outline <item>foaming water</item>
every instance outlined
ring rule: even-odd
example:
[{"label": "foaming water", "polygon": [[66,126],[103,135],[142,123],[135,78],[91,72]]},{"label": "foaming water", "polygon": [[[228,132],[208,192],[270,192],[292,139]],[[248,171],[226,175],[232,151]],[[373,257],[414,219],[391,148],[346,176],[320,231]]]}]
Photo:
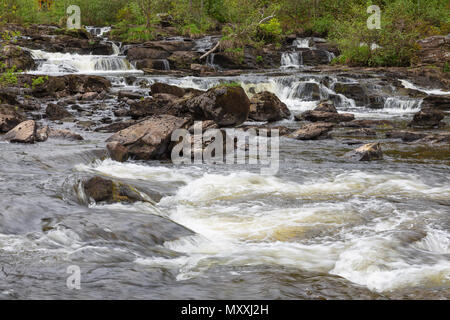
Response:
[{"label": "foaming water", "polygon": [[343,173],[336,173],[320,178],[305,177],[302,181],[291,181],[272,176],[262,176],[248,172],[214,173],[202,172],[197,169],[190,172],[183,168],[169,170],[160,166],[145,166],[141,164],[120,164],[106,160],[87,167],[78,167],[79,170],[95,170],[117,177],[144,179],[160,184],[164,179],[172,181],[184,181],[184,185],[179,186],[173,195],[163,197],[157,206],[173,221],[193,231],[197,234],[164,242],[164,248],[182,253],[186,256],[173,258],[139,258],[134,262],[147,267],[167,266],[178,270],[177,280],[195,279],[217,265],[235,267],[242,266],[277,265],[312,272],[336,275],[377,292],[383,292],[421,286],[449,286],[450,264],[448,259],[450,234],[446,231],[430,229],[419,231],[412,227],[428,212],[398,210],[396,201],[415,201],[419,199],[444,201],[450,197],[450,187],[448,183],[433,185],[423,182],[419,176],[403,173],[387,172],[376,174],[356,170]]},{"label": "foaming water", "polygon": [[84,55],[65,53],[52,53],[39,50],[31,50],[33,58],[37,61],[38,67],[36,71],[28,72],[31,74],[46,74],[50,75],[71,74],[93,74],[116,73],[142,73],[135,69],[124,57],[116,55],[108,56]]},{"label": "foaming water", "polygon": [[400,81],[405,88],[410,89],[421,91],[429,95],[450,95],[450,91],[446,91],[439,89],[426,89],[419,87],[408,81],[403,79],[400,79]]}]

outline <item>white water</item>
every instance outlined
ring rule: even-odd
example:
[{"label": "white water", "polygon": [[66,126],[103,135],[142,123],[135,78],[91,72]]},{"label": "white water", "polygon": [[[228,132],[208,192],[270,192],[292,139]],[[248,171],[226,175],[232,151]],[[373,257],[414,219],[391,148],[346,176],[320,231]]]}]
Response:
[{"label": "white water", "polygon": [[450,95],[450,91],[445,91],[438,89],[426,89],[419,87],[408,81],[403,79],[400,79],[401,82],[404,87],[408,89],[411,89],[423,92],[429,95]]},{"label": "white water", "polygon": [[[450,261],[445,257],[449,254],[450,234],[447,230],[428,228],[423,237],[405,236],[398,230],[416,223],[431,213],[427,212],[398,210],[394,202],[385,201],[379,196],[386,195],[400,199],[427,199],[444,200],[450,197],[450,184],[435,186],[424,183],[420,177],[409,174],[390,172],[375,174],[359,171],[336,172],[320,178],[316,175],[298,182],[244,172],[222,173],[202,173],[197,167],[193,171],[178,169],[115,163],[109,159],[89,166],[79,166],[78,170],[101,173],[114,177],[144,180],[153,183],[164,181],[184,181],[175,194],[162,199],[158,206],[172,220],[194,231],[197,235],[166,242],[164,247],[187,255],[176,259],[152,258],[138,258],[135,262],[148,266],[169,266],[178,270],[178,281],[197,277],[214,265],[240,266],[275,265],[321,273],[337,275],[375,291],[383,292],[407,287],[422,286],[450,285]],[[114,209],[119,211],[125,209],[125,205],[115,204]],[[282,207],[276,204],[280,201],[287,204]],[[309,235],[324,234],[315,238]],[[143,210],[137,204],[135,210]]]},{"label": "white water", "polygon": [[106,72],[109,73],[125,73],[130,72],[135,73],[140,71],[136,70],[124,57],[116,55],[109,56],[91,55],[84,55],[65,53],[52,53],[39,50],[31,50],[32,55],[38,64],[37,70],[29,73],[36,74],[44,74],[53,75],[74,73],[79,74],[101,74]]},{"label": "white water", "polygon": [[300,52],[284,52],[286,53],[282,53],[281,62],[281,67],[284,68],[299,68],[303,65],[302,56]]},{"label": "white water", "polygon": [[294,39],[293,45],[294,47],[299,48],[311,48],[311,44],[312,40],[311,38],[300,38],[295,40]]}]

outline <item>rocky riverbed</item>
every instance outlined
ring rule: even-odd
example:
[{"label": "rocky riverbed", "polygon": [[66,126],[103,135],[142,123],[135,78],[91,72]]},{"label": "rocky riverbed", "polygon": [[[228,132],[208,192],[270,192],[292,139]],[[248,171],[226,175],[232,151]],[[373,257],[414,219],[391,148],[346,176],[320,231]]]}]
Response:
[{"label": "rocky riverbed", "polygon": [[[220,51],[200,60],[218,41],[217,34],[199,39],[169,37],[143,43],[121,43],[108,40],[108,28],[90,28],[86,31],[65,31],[49,26],[25,27],[10,25],[9,29],[22,31],[15,43],[0,43],[4,63],[23,69],[16,84],[0,87],[0,298],[56,298],[305,299],[413,299],[449,299],[450,271],[450,222],[448,214],[450,203],[450,135],[449,130],[450,76],[426,64],[407,68],[352,68],[328,65],[332,57],[340,53],[323,39],[292,35],[281,50],[267,47],[262,54],[248,47],[242,60]],[[279,171],[274,175],[261,175],[259,165],[239,164],[172,164],[171,152],[175,144],[169,139],[175,129],[193,130],[196,121],[203,121],[203,130],[218,129],[226,136],[277,129],[279,134]],[[448,37],[423,40],[423,63],[440,62],[448,56]],[[82,275],[80,292],[66,289],[67,266],[79,265]],[[251,136],[247,145],[234,147],[247,149],[258,140]]]}]

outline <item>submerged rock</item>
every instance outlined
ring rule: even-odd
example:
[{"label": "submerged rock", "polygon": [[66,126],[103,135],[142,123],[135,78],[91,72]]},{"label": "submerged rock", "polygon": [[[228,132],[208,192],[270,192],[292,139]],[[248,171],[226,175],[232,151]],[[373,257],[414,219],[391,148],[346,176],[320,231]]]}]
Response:
[{"label": "submerged rock", "polygon": [[85,193],[88,198],[97,202],[105,202],[109,203],[118,202],[126,202],[147,201],[140,193],[139,191],[128,185],[116,182],[98,177],[95,177],[90,179],[84,183],[84,189]]},{"label": "submerged rock", "polygon": [[360,162],[361,161],[365,161],[382,160],[383,158],[383,154],[381,146],[382,145],[378,142],[379,143],[372,143],[364,145],[358,148],[353,152],[352,156],[358,158]]},{"label": "submerged rock", "polygon": [[33,120],[29,120],[21,123],[11,130],[5,135],[4,139],[13,143],[34,143],[36,138],[36,122]]},{"label": "submerged rock", "polygon": [[256,121],[278,121],[283,119],[287,119],[290,117],[291,113],[286,105],[282,102],[279,99],[275,94],[266,91],[254,95],[251,99],[249,118]]},{"label": "submerged rock", "polygon": [[166,159],[170,157],[170,153],[173,147],[171,136],[174,130],[182,128],[186,130],[192,121],[188,118],[182,118],[169,115],[152,116],[152,117],[128,128],[118,132],[109,138],[106,142],[118,142],[116,143],[108,143],[107,147],[113,160],[120,161],[124,161],[129,157],[142,160],[162,159]]},{"label": "submerged rock", "polygon": [[308,124],[304,126],[288,136],[288,137],[299,140],[319,140],[326,139],[330,138],[329,132],[334,128],[335,124],[333,123],[320,122],[318,123]]}]

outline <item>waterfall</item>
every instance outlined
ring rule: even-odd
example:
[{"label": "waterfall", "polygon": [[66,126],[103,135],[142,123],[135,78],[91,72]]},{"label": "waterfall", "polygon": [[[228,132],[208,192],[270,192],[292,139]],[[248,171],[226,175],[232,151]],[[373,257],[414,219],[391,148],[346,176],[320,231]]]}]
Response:
[{"label": "waterfall", "polygon": [[88,32],[94,36],[101,38],[103,38],[103,35],[111,31],[111,27],[102,27],[86,26],[85,28]]},{"label": "waterfall", "polygon": [[400,113],[409,112],[416,112],[420,110],[422,105],[423,101],[422,99],[411,99],[395,97],[390,97],[386,99],[383,110],[393,112],[402,112]]},{"label": "waterfall", "polygon": [[56,74],[79,73],[84,73],[88,74],[92,73],[111,72],[137,72],[133,66],[127,61],[125,57],[116,55],[108,56],[84,55],[65,53],[52,53],[39,50],[30,50],[33,58],[38,64],[37,70],[32,73],[41,74]]},{"label": "waterfall", "polygon": [[299,48],[311,48],[311,46],[310,44],[312,40],[311,38],[301,38],[294,40],[293,45],[294,47]]},{"label": "waterfall", "polygon": [[284,52],[281,57],[281,67],[284,68],[298,68],[302,65],[302,61],[300,61],[300,53],[298,52]]},{"label": "waterfall", "polygon": [[164,66],[164,70],[169,71],[170,71],[170,65],[168,60],[167,59],[163,59],[162,62]]}]

